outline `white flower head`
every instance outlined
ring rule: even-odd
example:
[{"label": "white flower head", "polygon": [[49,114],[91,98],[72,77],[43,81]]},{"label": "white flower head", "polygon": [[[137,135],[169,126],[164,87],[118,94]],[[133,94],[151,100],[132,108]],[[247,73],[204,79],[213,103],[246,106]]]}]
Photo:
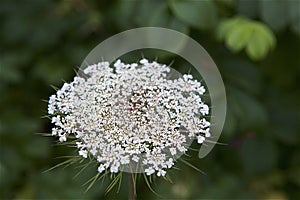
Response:
[{"label": "white flower head", "polygon": [[78,140],[76,144],[80,156],[87,159],[90,154],[99,162],[98,173],[108,170],[114,174],[120,171],[143,172],[149,175],[156,173],[157,176],[165,176],[166,170],[174,165],[174,160],[186,152],[190,141],[197,139],[198,143],[203,143],[206,137],[210,137],[209,128],[210,124],[204,117],[209,114],[209,107],[202,101],[201,97],[205,91],[204,87],[189,74],[173,80],[166,79],[167,75],[171,70],[168,66],[154,62],[150,62],[146,59],[142,59],[139,63],[125,64],[118,59],[111,68],[108,62],[101,62],[87,67],[84,71],[84,77],[76,76],[71,83],[65,83],[61,89],[57,91],[56,95],[52,95],[49,100],[48,113],[52,115],[52,122],[55,126],[51,134],[57,136],[61,142],[66,141],[68,135],[73,134]]}]

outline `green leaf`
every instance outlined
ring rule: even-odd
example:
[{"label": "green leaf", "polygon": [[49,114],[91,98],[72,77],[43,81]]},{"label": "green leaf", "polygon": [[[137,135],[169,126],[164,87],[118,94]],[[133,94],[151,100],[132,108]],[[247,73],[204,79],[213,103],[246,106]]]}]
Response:
[{"label": "green leaf", "polygon": [[253,60],[260,60],[264,58],[267,54],[269,50],[273,48],[275,44],[275,39],[271,31],[265,26],[262,24],[258,23],[252,25],[252,35],[250,40],[246,48],[246,51],[249,57]]},{"label": "green leaf", "polygon": [[227,36],[228,32],[234,28],[234,27],[238,26],[239,23],[240,25],[240,21],[244,19],[241,18],[232,18],[228,19],[225,19],[220,22],[217,29],[217,35],[216,33],[217,39],[222,40],[224,40]]},{"label": "green leaf", "polygon": [[204,30],[212,28],[216,24],[217,16],[217,10],[213,1],[204,0],[200,1],[190,1],[174,0],[170,0],[169,5],[175,16],[179,19],[191,26]]},{"label": "green leaf", "polygon": [[289,3],[289,1],[275,0],[271,0],[273,1],[260,1],[260,14],[263,21],[270,26],[273,30],[277,31],[281,30],[286,27],[286,26],[288,23],[287,6]]},{"label": "green leaf", "polygon": [[260,60],[264,58],[267,54],[275,45],[275,37],[271,30],[268,27],[261,23],[241,17],[234,17],[223,21],[219,24],[217,37],[222,40],[225,40],[226,45],[232,52],[237,52],[245,48],[248,56],[253,60]]},{"label": "green leaf", "polygon": [[247,44],[250,38],[252,33],[251,30],[251,26],[250,26],[246,24],[241,24],[241,25],[231,30],[228,34],[228,36],[226,42],[227,46],[233,51],[235,52],[239,51],[244,48]]},{"label": "green leaf", "polygon": [[259,34],[254,32],[249,43],[246,48],[246,51],[249,57],[253,60],[259,60],[266,56],[266,55],[268,51],[268,47],[265,43],[264,37],[263,39]]}]

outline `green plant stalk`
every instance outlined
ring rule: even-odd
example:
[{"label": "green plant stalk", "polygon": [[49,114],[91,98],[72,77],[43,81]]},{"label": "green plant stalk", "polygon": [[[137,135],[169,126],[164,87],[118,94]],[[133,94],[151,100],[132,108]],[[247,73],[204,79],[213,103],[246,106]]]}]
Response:
[{"label": "green plant stalk", "polygon": [[133,174],[134,173],[128,173],[128,199],[131,200],[136,200],[136,195],[137,197],[136,193],[134,185],[135,185],[134,181],[135,181]]}]

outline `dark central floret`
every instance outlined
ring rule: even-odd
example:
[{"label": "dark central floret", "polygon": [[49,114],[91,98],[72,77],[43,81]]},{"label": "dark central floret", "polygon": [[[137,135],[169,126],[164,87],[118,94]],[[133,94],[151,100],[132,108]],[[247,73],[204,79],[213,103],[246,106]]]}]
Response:
[{"label": "dark central floret", "polygon": [[134,115],[137,123],[140,125],[144,125],[148,123],[150,121],[148,117],[147,116],[147,112],[149,108],[149,104],[147,95],[148,93],[147,89],[141,89],[143,88],[139,89],[134,91],[132,91],[131,96],[129,99],[129,108]]}]

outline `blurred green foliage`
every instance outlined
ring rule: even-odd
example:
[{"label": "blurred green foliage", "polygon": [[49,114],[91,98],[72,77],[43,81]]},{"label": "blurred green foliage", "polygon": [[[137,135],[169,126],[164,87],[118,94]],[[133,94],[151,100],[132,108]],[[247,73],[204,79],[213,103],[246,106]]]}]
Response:
[{"label": "blurred green foliage", "polygon": [[[43,137],[36,133],[49,133],[51,129],[50,120],[39,118],[47,113],[47,97],[55,91],[49,85],[60,87],[64,81],[70,81],[75,74],[74,70],[78,67],[91,49],[108,37],[128,29],[145,26],[158,26],[170,28],[186,33],[204,46],[219,67],[226,86],[228,105],[226,122],[220,141],[229,145],[217,145],[209,155],[200,161],[197,156],[197,152],[192,152],[189,161],[204,171],[208,175],[203,175],[183,164],[178,162],[179,171],[175,169],[168,172],[173,178],[173,184],[157,178],[153,186],[156,191],[166,198],[193,199],[205,198],[254,199],[300,199],[300,193],[300,61],[300,2],[296,0],[279,0],[253,1],[243,0],[183,1],[177,0],[161,1],[157,0],[129,1],[93,1],[75,0],[71,1],[35,0],[1,0],[0,5],[0,156],[0,199],[97,199],[110,198],[127,199],[126,179],[119,194],[114,191],[105,196],[104,192],[108,182],[98,182],[86,193],[84,183],[97,172],[95,166],[88,167],[79,177],[73,178],[79,169],[73,166],[42,172],[65,160],[57,157],[75,154],[74,149],[68,147],[57,145],[54,138]],[[137,185],[139,199],[157,199],[142,180]],[[159,61],[179,59],[157,55]],[[186,71],[185,65],[178,65],[179,69]]]}]

